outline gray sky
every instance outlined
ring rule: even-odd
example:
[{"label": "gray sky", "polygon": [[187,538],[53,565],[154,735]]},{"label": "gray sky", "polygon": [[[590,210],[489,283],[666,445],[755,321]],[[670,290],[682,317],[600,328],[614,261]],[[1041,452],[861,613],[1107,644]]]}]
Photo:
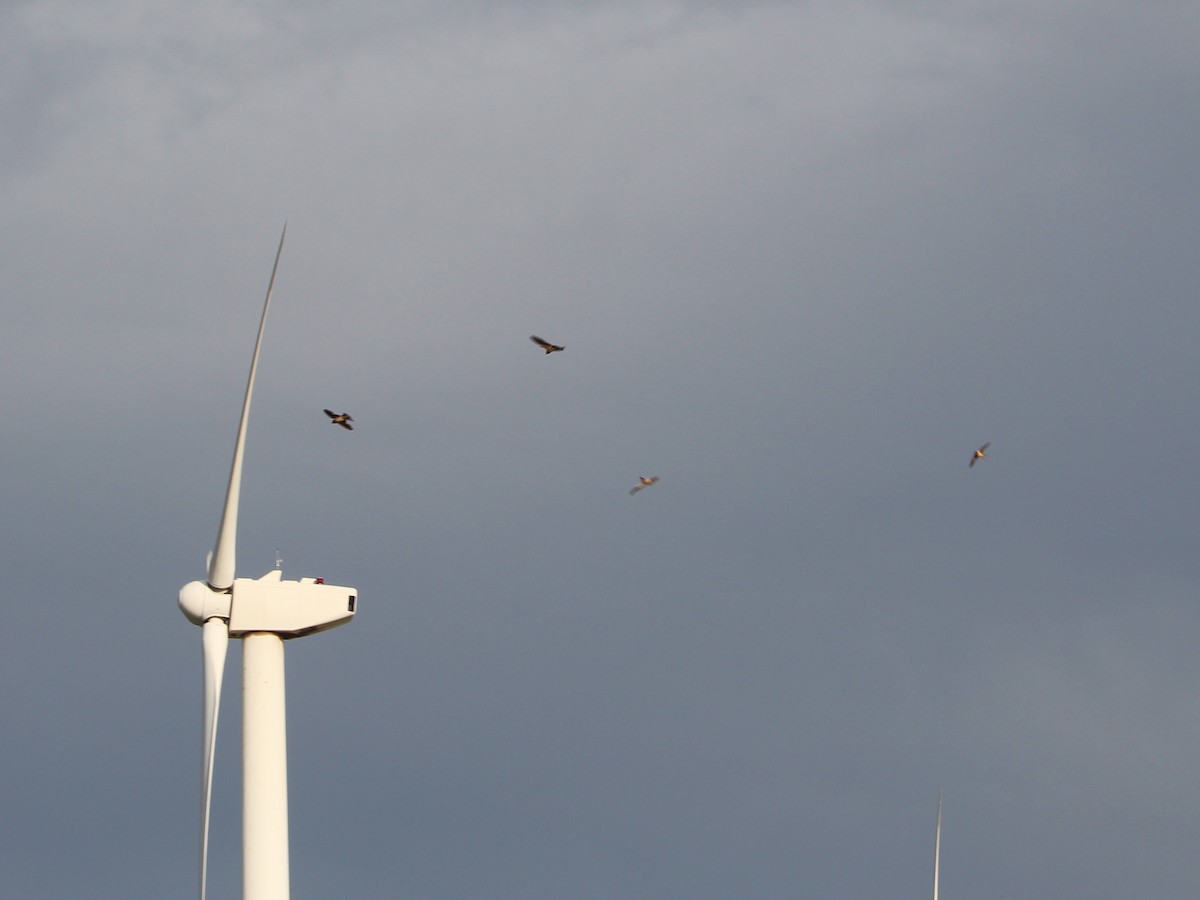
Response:
[{"label": "gray sky", "polygon": [[[943,898],[1194,896],[1200,881],[1197,487],[1190,451],[1197,444],[1200,11],[1187,2],[458,3],[158,3],[42,0],[0,6],[0,236],[4,250],[2,551],[6,624],[1,661],[3,893],[22,898],[194,897],[200,749],[200,634],[177,610],[178,587],[200,576],[215,535],[250,350],[280,226],[290,223],[250,423],[238,575],[259,576],[282,552],[285,574],[357,586],[361,611],[351,626],[288,645],[293,898],[922,898],[930,895],[935,796],[944,788]],[[217,766],[210,897],[240,895],[240,646],[228,662]],[[329,427],[323,406],[353,413],[355,432]],[[548,358],[527,341],[534,332],[568,348]],[[970,451],[986,440],[990,459],[968,471]],[[662,482],[630,498],[640,474]]]}]

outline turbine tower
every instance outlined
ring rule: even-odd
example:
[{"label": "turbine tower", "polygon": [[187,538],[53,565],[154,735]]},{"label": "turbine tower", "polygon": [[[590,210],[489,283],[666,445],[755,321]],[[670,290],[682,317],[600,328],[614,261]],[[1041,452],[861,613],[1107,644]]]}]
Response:
[{"label": "turbine tower", "polygon": [[203,683],[203,738],[201,784],[200,899],[206,898],[208,842],[215,747],[222,680],[229,637],[243,639],[243,900],[289,900],[289,883],[284,660],[283,641],[342,625],[354,617],[358,595],[354,588],[328,585],[313,577],[285,582],[278,567],[257,579],[235,577],[237,517],[247,425],[260,350],[275,278],[286,235],[285,223],[272,270],[251,363],[221,521],[213,550],[208,559],[206,580],[189,582],[179,591],[179,606],[189,621],[202,627]]}]

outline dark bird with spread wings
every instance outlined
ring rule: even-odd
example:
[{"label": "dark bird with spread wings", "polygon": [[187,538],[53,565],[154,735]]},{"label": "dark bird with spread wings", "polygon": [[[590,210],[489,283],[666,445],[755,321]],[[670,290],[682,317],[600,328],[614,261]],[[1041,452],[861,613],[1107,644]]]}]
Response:
[{"label": "dark bird with spread wings", "polygon": [[535,335],[531,335],[530,340],[543,349],[547,355],[557,351],[563,351],[565,347],[553,344]]},{"label": "dark bird with spread wings", "polygon": [[656,483],[660,480],[658,476],[651,476],[649,477],[643,476],[639,478],[639,484],[632,488],[629,492],[630,496],[634,495],[644,488],[652,485]]},{"label": "dark bird with spread wings", "polygon": [[353,430],[353,426],[349,423],[353,421],[352,417],[348,414],[341,414],[335,413],[329,409],[324,409],[324,413],[329,416],[332,424],[339,425],[347,430]]},{"label": "dark bird with spread wings", "polygon": [[972,468],[976,462],[987,458],[986,451],[990,445],[990,442],[982,444],[979,448],[975,450],[969,462],[969,468]]}]

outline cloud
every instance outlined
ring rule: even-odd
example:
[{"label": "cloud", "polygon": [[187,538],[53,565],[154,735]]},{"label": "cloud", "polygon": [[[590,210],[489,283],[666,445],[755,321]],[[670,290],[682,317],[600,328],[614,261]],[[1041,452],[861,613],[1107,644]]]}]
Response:
[{"label": "cloud", "polygon": [[[13,891],[169,895],[194,878],[197,637],[172,607],[177,586],[198,575],[215,530],[258,312],[280,228],[289,227],[252,413],[238,555],[243,575],[268,570],[279,547],[287,576],[319,575],[360,589],[359,622],[288,646],[294,886],[315,896],[866,896],[926,886],[935,791],[947,790],[943,885],[1003,896],[1185,894],[1197,874],[1184,847],[1189,821],[1191,504],[1186,459],[1195,331],[1192,164],[1197,134],[1184,86],[1195,81],[1188,6],[760,3],[227,4],[174,7],[37,2],[8,7],[0,34],[5,276],[3,488],[10,651],[0,659],[13,772],[4,789],[15,821]],[[213,891],[236,892],[239,697],[234,650],[219,748]],[[328,427],[324,405],[355,415],[353,434]],[[80,866],[55,866],[45,847],[79,847]],[[527,341],[533,332],[568,347],[548,359]],[[988,439],[990,461],[967,472],[969,451]],[[632,499],[627,488],[643,473],[663,480]]]}]

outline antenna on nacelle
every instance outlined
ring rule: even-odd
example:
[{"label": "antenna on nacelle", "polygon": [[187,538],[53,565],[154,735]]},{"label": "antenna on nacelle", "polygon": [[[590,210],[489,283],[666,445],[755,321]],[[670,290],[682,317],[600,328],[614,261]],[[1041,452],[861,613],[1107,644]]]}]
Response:
[{"label": "antenna on nacelle", "polygon": [[282,559],[280,551],[280,548],[277,547],[275,551],[275,569],[282,569]]}]

